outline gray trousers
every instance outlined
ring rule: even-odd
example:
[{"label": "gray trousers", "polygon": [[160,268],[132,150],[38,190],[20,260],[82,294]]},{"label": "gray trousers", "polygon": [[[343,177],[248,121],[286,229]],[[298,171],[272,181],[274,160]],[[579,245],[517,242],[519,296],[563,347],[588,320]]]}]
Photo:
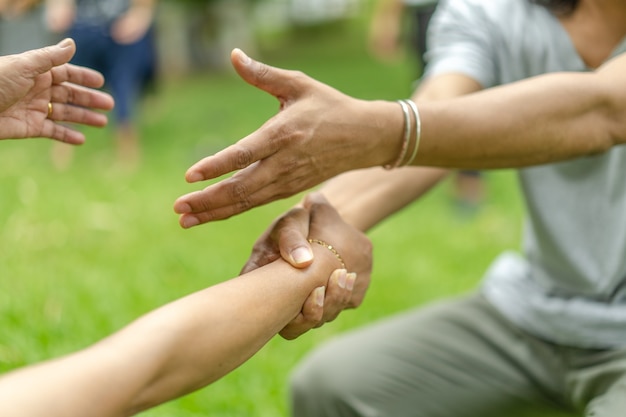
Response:
[{"label": "gray trousers", "polygon": [[480,294],[438,303],[391,318],[345,335],[321,347],[308,356],[294,371],[291,383],[293,416],[298,417],[460,417],[567,416],[626,417],[626,348],[613,350],[591,350],[560,346],[539,339],[515,327],[498,313]]}]

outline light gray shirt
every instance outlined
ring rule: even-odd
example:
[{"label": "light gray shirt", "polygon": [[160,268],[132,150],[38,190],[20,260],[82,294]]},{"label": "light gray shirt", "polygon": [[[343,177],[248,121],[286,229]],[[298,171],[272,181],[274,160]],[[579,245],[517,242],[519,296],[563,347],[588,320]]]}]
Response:
[{"label": "light gray shirt", "polygon": [[[604,154],[519,170],[519,177],[527,209],[523,240],[523,256],[510,251],[499,257],[487,271],[482,288],[489,301],[515,324],[538,336],[564,345],[583,347],[610,347],[626,345],[626,146],[617,146]],[[544,73],[588,70],[561,24],[549,11],[526,0],[442,0],[430,24],[426,77],[449,72],[462,73],[475,79],[485,88],[513,82]],[[626,38],[614,52],[613,56],[626,52]]]}]

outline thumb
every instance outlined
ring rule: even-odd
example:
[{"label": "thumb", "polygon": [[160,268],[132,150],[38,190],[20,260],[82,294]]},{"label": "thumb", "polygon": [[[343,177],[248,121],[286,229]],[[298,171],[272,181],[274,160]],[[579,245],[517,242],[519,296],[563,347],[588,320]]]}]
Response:
[{"label": "thumb", "polygon": [[241,50],[237,48],[231,52],[231,62],[234,68],[241,78],[248,83],[278,98],[282,103],[290,99],[295,99],[298,95],[298,91],[294,82],[296,71],[285,70],[270,66],[252,59]]},{"label": "thumb", "polygon": [[75,42],[71,38],[67,38],[54,45],[29,51],[23,54],[22,58],[26,67],[26,71],[30,70],[33,76],[45,73],[55,67],[69,62],[73,56],[76,50]]}]

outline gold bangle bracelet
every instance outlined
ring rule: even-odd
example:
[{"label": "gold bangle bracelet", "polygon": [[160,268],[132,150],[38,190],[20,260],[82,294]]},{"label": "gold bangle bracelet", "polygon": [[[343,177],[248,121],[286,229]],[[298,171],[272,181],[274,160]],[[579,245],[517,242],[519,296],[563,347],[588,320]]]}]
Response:
[{"label": "gold bangle bracelet", "polygon": [[308,239],[308,242],[318,244],[330,250],[339,261],[340,262],[343,269],[347,269],[345,263],[343,259],[336,249],[331,245],[324,241],[316,239]]}]

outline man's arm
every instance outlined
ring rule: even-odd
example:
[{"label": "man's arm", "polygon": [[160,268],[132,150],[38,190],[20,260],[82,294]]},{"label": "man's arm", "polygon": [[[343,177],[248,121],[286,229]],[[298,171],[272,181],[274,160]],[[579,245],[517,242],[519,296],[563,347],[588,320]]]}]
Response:
[{"label": "man's arm", "polygon": [[543,75],[504,86],[493,88],[465,97],[421,107],[423,138],[416,161],[416,165],[443,166],[465,168],[500,168],[521,167],[560,161],[605,152],[614,146],[626,143],[626,54],[622,54],[592,73],[555,73]]},{"label": "man's arm", "polygon": [[[409,167],[391,171],[375,168],[349,172],[332,179],[323,186],[320,190],[338,211],[344,221],[360,230],[365,231],[419,197],[427,191],[446,175],[447,171],[442,169],[415,167]],[[274,222],[257,241],[250,257],[243,270],[250,271],[266,264],[271,260],[282,257],[297,267],[305,267],[313,261],[313,254],[306,238],[308,227],[314,216],[301,216],[302,212],[297,212],[298,216],[287,213]],[[280,334],[293,339],[314,327],[334,319],[345,309],[357,307],[362,303],[370,282],[370,275],[360,273],[352,286],[340,285],[337,280],[330,280],[327,286],[324,307],[305,311],[295,320],[291,321]],[[426,83],[416,92],[415,99],[419,102],[432,101],[469,93],[480,89],[480,85],[468,77],[456,74],[449,74],[436,77]]]},{"label": "man's arm", "polygon": [[[297,72],[273,68],[249,59],[240,52],[234,52],[233,62],[240,75],[248,82],[279,97],[282,111],[255,132],[235,144],[197,163],[187,171],[187,180],[192,182],[215,178],[233,171],[237,173],[200,191],[183,196],[175,202],[175,210],[181,214],[181,225],[187,227],[232,216],[257,206],[303,191],[346,171],[392,163],[396,159],[402,143],[403,117],[399,106],[394,102],[357,100]],[[418,103],[422,119],[422,138],[415,164],[434,167],[483,169],[521,167],[565,160],[605,151],[612,146],[626,142],[626,53],[592,73],[556,73],[541,76],[459,98]]]},{"label": "man's arm", "polygon": [[[384,219],[420,197],[447,175],[447,169],[423,167],[409,167],[393,170],[388,170],[378,167],[367,169],[347,172],[326,182],[320,190],[339,212],[344,220],[361,230],[366,231]],[[469,77],[459,74],[443,74],[426,81],[417,90],[411,98],[419,104],[452,98],[479,91],[481,87],[476,81]],[[291,243],[295,247],[301,246],[303,242],[299,241]]]}]

